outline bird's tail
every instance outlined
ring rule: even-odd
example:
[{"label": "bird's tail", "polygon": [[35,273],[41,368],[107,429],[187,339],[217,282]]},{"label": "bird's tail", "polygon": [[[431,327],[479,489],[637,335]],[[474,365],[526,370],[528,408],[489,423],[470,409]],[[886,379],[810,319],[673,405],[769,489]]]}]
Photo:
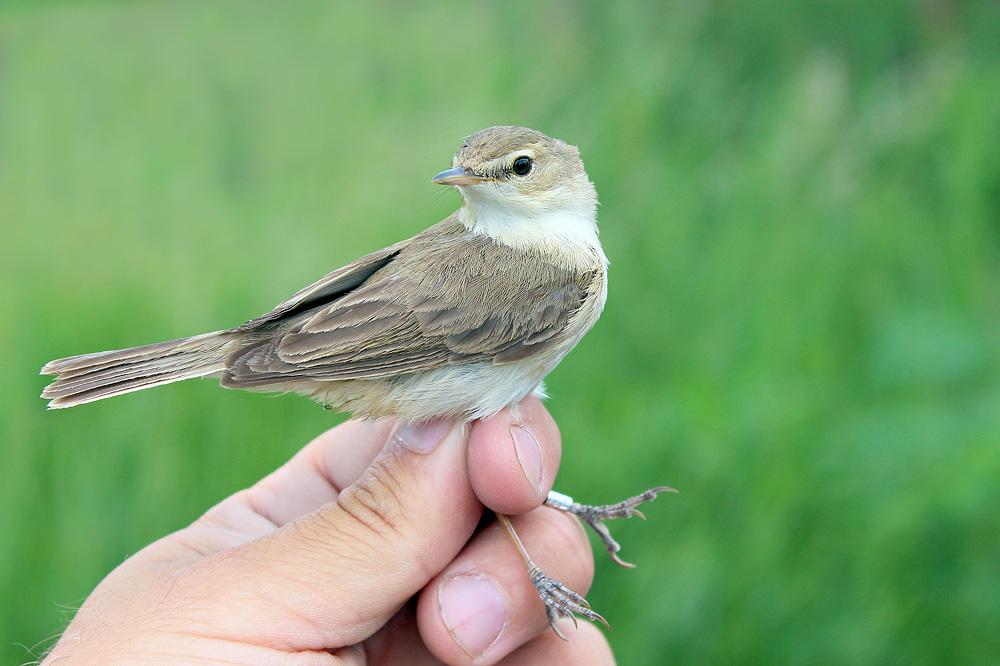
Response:
[{"label": "bird's tail", "polygon": [[44,389],[40,397],[50,399],[49,409],[64,408],[186,379],[211,375],[224,369],[230,343],[236,338],[234,333],[222,331],[121,350],[94,353],[54,360],[46,364],[41,370],[42,375],[55,375],[56,379]]}]

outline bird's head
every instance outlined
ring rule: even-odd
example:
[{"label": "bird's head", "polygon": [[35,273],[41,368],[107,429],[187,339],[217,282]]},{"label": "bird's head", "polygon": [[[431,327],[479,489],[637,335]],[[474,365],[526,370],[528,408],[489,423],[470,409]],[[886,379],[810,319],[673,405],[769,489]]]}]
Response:
[{"label": "bird's head", "polygon": [[472,216],[483,221],[487,218],[508,218],[524,222],[548,216],[573,216],[587,219],[593,224],[597,202],[596,192],[586,173],[577,148],[532,129],[513,126],[497,126],[481,130],[467,138],[454,156],[452,168],[435,175],[433,183],[455,186],[459,189]]}]

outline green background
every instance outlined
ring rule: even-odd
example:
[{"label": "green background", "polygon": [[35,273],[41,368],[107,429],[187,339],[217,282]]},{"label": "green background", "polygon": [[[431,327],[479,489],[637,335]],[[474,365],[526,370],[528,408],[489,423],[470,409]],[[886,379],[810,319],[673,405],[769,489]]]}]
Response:
[{"label": "green background", "polygon": [[38,654],[103,574],[147,542],[194,519],[211,504],[258,479],[335,421],[305,399],[222,392],[211,382],[189,382],[63,412],[45,412],[37,369],[50,358],[171,338],[241,323],[335,266],[419,231],[456,208],[459,196],[428,183],[468,133],[492,124],[526,124],[579,145],[601,197],[602,238],[611,261],[609,305],[601,322],[550,378],[550,408],[562,427],[566,453],[557,487],[582,499],[608,501],[663,481],[683,491],[649,506],[649,522],[618,525],[617,534],[637,571],[619,570],[601,558],[591,601],[615,626],[609,637],[621,663],[985,663],[1000,654],[1000,5],[993,2],[678,2],[669,3],[358,3],[296,2],[6,3],[0,9],[0,348],[5,349],[0,394],[0,662],[19,664]]}]

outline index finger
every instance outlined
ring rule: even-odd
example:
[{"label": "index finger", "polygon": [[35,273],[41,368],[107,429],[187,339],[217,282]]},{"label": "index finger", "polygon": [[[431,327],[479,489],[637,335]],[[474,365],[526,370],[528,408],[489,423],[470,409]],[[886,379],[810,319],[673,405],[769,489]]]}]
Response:
[{"label": "index finger", "polygon": [[[240,545],[264,536],[336,500],[339,492],[359,478],[385,445],[397,421],[387,418],[374,421],[348,421],[321,434],[278,469],[247,489],[233,495],[214,507],[195,523],[168,538],[183,542],[187,548],[205,554]],[[467,455],[470,482],[480,502],[493,510],[512,515],[522,514],[540,505],[551,488],[561,457],[561,442],[558,427],[537,398],[530,398],[515,407],[473,424],[469,435]]]}]

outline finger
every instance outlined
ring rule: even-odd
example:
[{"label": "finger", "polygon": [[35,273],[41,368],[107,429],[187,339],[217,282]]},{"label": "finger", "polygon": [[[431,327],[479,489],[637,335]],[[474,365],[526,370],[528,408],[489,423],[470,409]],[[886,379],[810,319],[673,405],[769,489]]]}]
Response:
[{"label": "finger", "polygon": [[360,477],[384,446],[396,424],[393,419],[382,419],[375,421],[348,421],[324,433],[315,439],[284,465],[249,489],[247,499],[254,510],[279,526],[290,523],[336,499],[339,492]]},{"label": "finger", "polygon": [[522,514],[540,505],[552,487],[561,458],[561,441],[558,427],[538,399],[533,397],[525,400],[516,409],[507,409],[488,419],[475,423],[470,433],[468,451],[469,473],[474,490],[482,503],[494,511],[510,515]]},{"label": "finger", "polygon": [[370,664],[404,664],[408,666],[440,666],[441,662],[432,655],[422,641],[416,625],[416,602],[407,604],[370,638],[360,645]]},{"label": "finger", "polygon": [[340,489],[357,479],[384,446],[395,423],[388,418],[375,421],[349,421],[327,431],[312,441],[285,464],[250,488],[232,495],[208,511],[193,524],[154,543],[141,553],[140,560],[195,559],[258,539],[336,499]]},{"label": "finger", "polygon": [[[478,534],[462,552],[421,594],[418,606],[418,623],[423,639],[435,656],[450,664],[494,663],[540,634],[549,630],[545,608],[529,579],[525,564],[501,526],[495,523]],[[573,518],[550,508],[542,507],[513,520],[516,529],[532,558],[542,571],[582,595],[588,590],[593,576],[593,558],[587,538],[578,522]]]},{"label": "finger", "polygon": [[[189,561],[258,539],[336,499],[340,490],[356,480],[384,446],[396,422],[391,418],[374,421],[348,421],[317,437],[284,465],[248,489],[236,493],[214,507],[193,524],[151,545],[138,559]],[[488,420],[475,424],[470,434],[469,447],[470,473],[481,502],[499,511],[515,514],[527,511],[541,503],[552,484],[561,454],[558,427],[536,398],[528,398],[514,412],[508,409]],[[541,479],[541,489],[536,488],[532,479]]]},{"label": "finger", "polygon": [[599,628],[589,623],[580,623],[577,628],[568,620],[561,620],[559,627],[569,640],[563,641],[551,631],[542,634],[513,653],[504,662],[505,666],[535,666],[539,664],[584,664],[596,666],[614,666],[615,660],[606,638]]},{"label": "finger", "polygon": [[482,509],[469,484],[465,454],[464,426],[434,421],[425,425],[399,427],[370,467],[333,502],[263,538],[201,561],[183,581],[185,585],[210,587],[219,601],[198,610],[224,623],[226,638],[252,641],[281,649],[303,650],[341,647],[366,639],[404,603],[452,560],[476,528]]},{"label": "finger", "polygon": [[[598,628],[588,623],[581,623],[577,626],[567,619],[562,619],[559,624],[560,631],[569,638],[568,642],[558,638],[552,630],[544,631],[508,656],[503,663],[530,666],[538,664],[585,664],[598,666],[614,664],[614,659],[606,639]],[[370,639],[362,644],[337,650],[333,655],[344,659],[345,666],[362,666],[366,663],[379,664],[406,664],[410,666],[432,665],[442,663],[428,649],[417,630],[414,605],[408,604]],[[467,663],[468,657],[464,654],[459,661],[446,663]]]}]

